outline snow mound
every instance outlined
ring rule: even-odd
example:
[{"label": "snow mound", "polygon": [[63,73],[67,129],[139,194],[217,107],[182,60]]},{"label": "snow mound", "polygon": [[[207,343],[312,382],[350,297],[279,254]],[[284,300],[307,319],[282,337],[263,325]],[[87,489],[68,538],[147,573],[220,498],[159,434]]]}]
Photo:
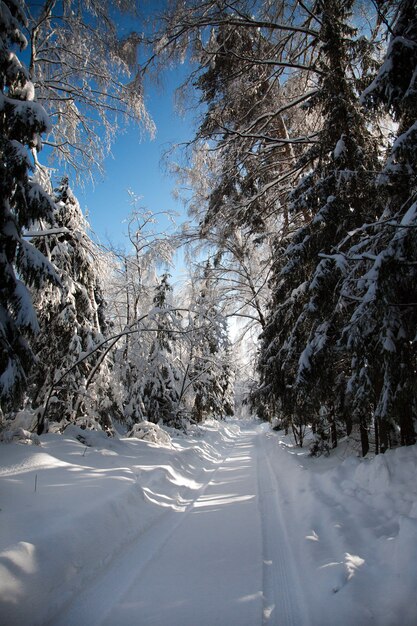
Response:
[{"label": "snow mound", "polygon": [[34,412],[26,409],[24,409],[17,412],[13,420],[6,420],[6,430],[14,430],[20,428],[29,431],[33,430],[36,423],[36,417],[34,414]]},{"label": "snow mound", "polygon": [[36,422],[36,418],[33,412],[25,409],[24,409],[16,413],[14,419],[6,421],[4,430],[0,434],[0,441],[7,443],[16,442],[31,445],[40,445],[40,441],[38,436],[30,431],[34,430]]},{"label": "snow mound", "polygon": [[100,448],[104,447],[108,447],[109,437],[105,432],[92,429],[88,429],[75,425],[71,425],[66,428],[64,432],[66,436],[73,437],[81,443],[88,447]]},{"label": "snow mound", "polygon": [[286,522],[294,560],[302,565],[299,571],[303,591],[308,603],[311,626],[344,626],[350,624],[361,626],[397,626],[414,626],[417,622],[417,601],[415,594],[417,579],[416,553],[417,539],[417,446],[401,447],[369,459],[356,456],[354,442],[346,438],[329,456],[311,457],[307,449],[296,448],[290,436],[271,431],[266,436],[265,445],[279,485],[280,504]]},{"label": "snow mound", "polygon": [[136,438],[157,444],[159,446],[172,447],[172,443],[170,435],[158,425],[147,421],[143,421],[135,425],[127,435],[130,438]]},{"label": "snow mound", "polygon": [[7,443],[16,442],[24,444],[33,445],[40,445],[40,441],[39,437],[35,434],[28,431],[21,427],[16,428],[10,428],[2,432],[0,436],[0,441]]}]

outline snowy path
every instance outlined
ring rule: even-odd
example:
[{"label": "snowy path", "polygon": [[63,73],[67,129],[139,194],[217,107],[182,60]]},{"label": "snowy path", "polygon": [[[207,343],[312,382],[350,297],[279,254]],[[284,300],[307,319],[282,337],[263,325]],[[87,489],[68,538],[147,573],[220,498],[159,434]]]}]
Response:
[{"label": "snowy path", "polygon": [[301,581],[298,575],[297,566],[291,546],[291,538],[287,528],[292,522],[291,518],[285,519],[284,512],[287,501],[281,482],[286,479],[282,476],[280,482],[273,471],[265,444],[265,435],[258,435],[257,443],[258,453],[259,506],[261,514],[263,542],[263,589],[264,607],[263,614],[265,626],[306,626],[309,622],[307,614]]},{"label": "snowy path", "polygon": [[85,590],[54,625],[67,626],[83,624],[113,626],[196,626],[221,626],[302,625],[307,624],[299,597],[297,580],[278,502],[267,495],[279,488],[269,464],[259,431],[252,429],[243,431],[229,454],[194,501],[182,512],[169,511],[156,526],[118,558],[93,586]]},{"label": "snowy path", "polygon": [[411,626],[417,625],[416,568],[417,530],[417,446],[395,449],[373,459],[351,457],[348,439],[327,458],[311,459],[306,449],[298,449],[284,433],[271,432],[267,424],[233,420],[227,423],[210,421],[190,432],[159,444],[128,438],[109,439],[104,433],[88,432],[90,448],[76,439],[77,430],[58,435],[51,433],[42,437],[42,446],[2,444],[0,453],[0,624],[7,626],[260,626]]}]

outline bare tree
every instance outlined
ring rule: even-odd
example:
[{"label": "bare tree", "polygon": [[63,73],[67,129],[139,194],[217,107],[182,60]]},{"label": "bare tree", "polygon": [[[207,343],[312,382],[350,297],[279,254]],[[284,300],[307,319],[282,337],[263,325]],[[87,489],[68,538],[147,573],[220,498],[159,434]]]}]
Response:
[{"label": "bare tree", "polygon": [[27,29],[30,54],[29,74],[36,89],[37,99],[43,104],[51,119],[53,127],[44,143],[52,149],[52,155],[67,168],[73,169],[79,179],[86,175],[93,176],[94,171],[101,170],[104,157],[109,153],[112,143],[122,128],[122,123],[133,121],[152,133],[155,128],[144,106],[142,78],[137,51],[141,38],[137,31],[125,32],[119,25],[136,19],[135,3],[128,0],[43,0],[31,4]]}]

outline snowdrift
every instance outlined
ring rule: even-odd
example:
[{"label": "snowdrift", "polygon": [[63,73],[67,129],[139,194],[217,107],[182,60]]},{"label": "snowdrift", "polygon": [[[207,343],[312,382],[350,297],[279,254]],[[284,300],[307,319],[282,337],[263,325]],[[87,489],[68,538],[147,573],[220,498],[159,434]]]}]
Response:
[{"label": "snowdrift", "polygon": [[127,550],[132,542],[155,526],[167,512],[186,510],[234,442],[233,426],[219,428],[217,423],[208,423],[203,429],[196,429],[187,437],[172,438],[164,431],[158,435],[165,447],[158,445],[157,427],[151,428],[153,442],[130,438],[110,439],[103,433],[71,428],[63,435],[49,434],[41,437],[41,446],[29,446],[18,443],[2,443],[0,465],[2,531],[0,541],[0,623],[16,626],[43,624],[51,619],[91,580],[123,550]]},{"label": "snowdrift", "polygon": [[[259,468],[268,466],[269,477],[259,497],[259,524],[269,527],[264,518],[274,508],[281,525],[271,519],[272,542],[286,542],[290,556],[286,564],[306,608],[309,626],[414,626],[417,622],[417,480],[417,447],[401,448],[369,460],[345,455],[348,448],[342,445],[328,458],[312,459],[280,433],[269,431],[267,425],[209,422],[183,436],[157,427],[138,429],[139,436],[149,435],[151,441],[128,436],[113,440],[102,434],[72,428],[63,435],[48,434],[41,437],[39,446],[13,442],[0,444],[1,517],[0,556],[0,624],[14,625],[65,624],[62,617],[81,591],[90,588],[99,574],[111,570],[111,564],[129,553],[145,567],[170,540],[171,529],[202,495],[216,470],[239,444],[240,428],[250,431],[258,442]],[[279,616],[280,588],[271,596]],[[259,559],[268,568],[265,548]],[[257,626],[269,623],[266,612]],[[118,580],[110,585],[117,594]],[[272,556],[275,546],[269,545]]]},{"label": "snowdrift", "polygon": [[328,457],[310,458],[308,451],[294,447],[290,438],[280,433],[269,433],[266,438],[266,453],[272,460],[273,469],[280,487],[279,496],[300,578],[305,600],[309,608],[310,624],[314,626],[371,626],[415,626],[417,622],[417,599],[415,591],[417,584],[417,446],[398,448],[369,459],[351,456],[352,446],[348,438]]}]

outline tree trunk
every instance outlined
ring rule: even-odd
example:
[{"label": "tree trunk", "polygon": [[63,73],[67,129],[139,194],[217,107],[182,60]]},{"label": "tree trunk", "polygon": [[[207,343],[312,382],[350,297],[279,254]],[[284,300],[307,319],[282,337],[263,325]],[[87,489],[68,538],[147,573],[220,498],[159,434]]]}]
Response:
[{"label": "tree trunk", "polygon": [[353,426],[353,422],[351,416],[345,418],[345,422],[346,434],[348,437],[351,434]]},{"label": "tree trunk", "polygon": [[360,432],[362,451],[362,456],[365,457],[369,450],[369,440],[368,431],[365,418],[361,416],[360,425]]},{"label": "tree trunk", "polygon": [[412,445],[416,443],[416,436],[414,428],[413,419],[411,409],[409,404],[404,402],[402,408],[400,419],[400,423],[401,445],[406,446]]},{"label": "tree trunk", "polygon": [[389,448],[389,427],[388,423],[384,420],[379,420],[379,424],[380,444],[380,452],[383,453]]},{"label": "tree trunk", "polygon": [[296,446],[298,446],[299,445],[298,440],[298,435],[296,427],[294,424],[293,420],[291,423],[291,425],[293,434]]},{"label": "tree trunk", "polygon": [[336,448],[338,444],[337,431],[335,414],[334,407],[332,407],[330,417],[330,427],[331,441],[332,449]]}]

